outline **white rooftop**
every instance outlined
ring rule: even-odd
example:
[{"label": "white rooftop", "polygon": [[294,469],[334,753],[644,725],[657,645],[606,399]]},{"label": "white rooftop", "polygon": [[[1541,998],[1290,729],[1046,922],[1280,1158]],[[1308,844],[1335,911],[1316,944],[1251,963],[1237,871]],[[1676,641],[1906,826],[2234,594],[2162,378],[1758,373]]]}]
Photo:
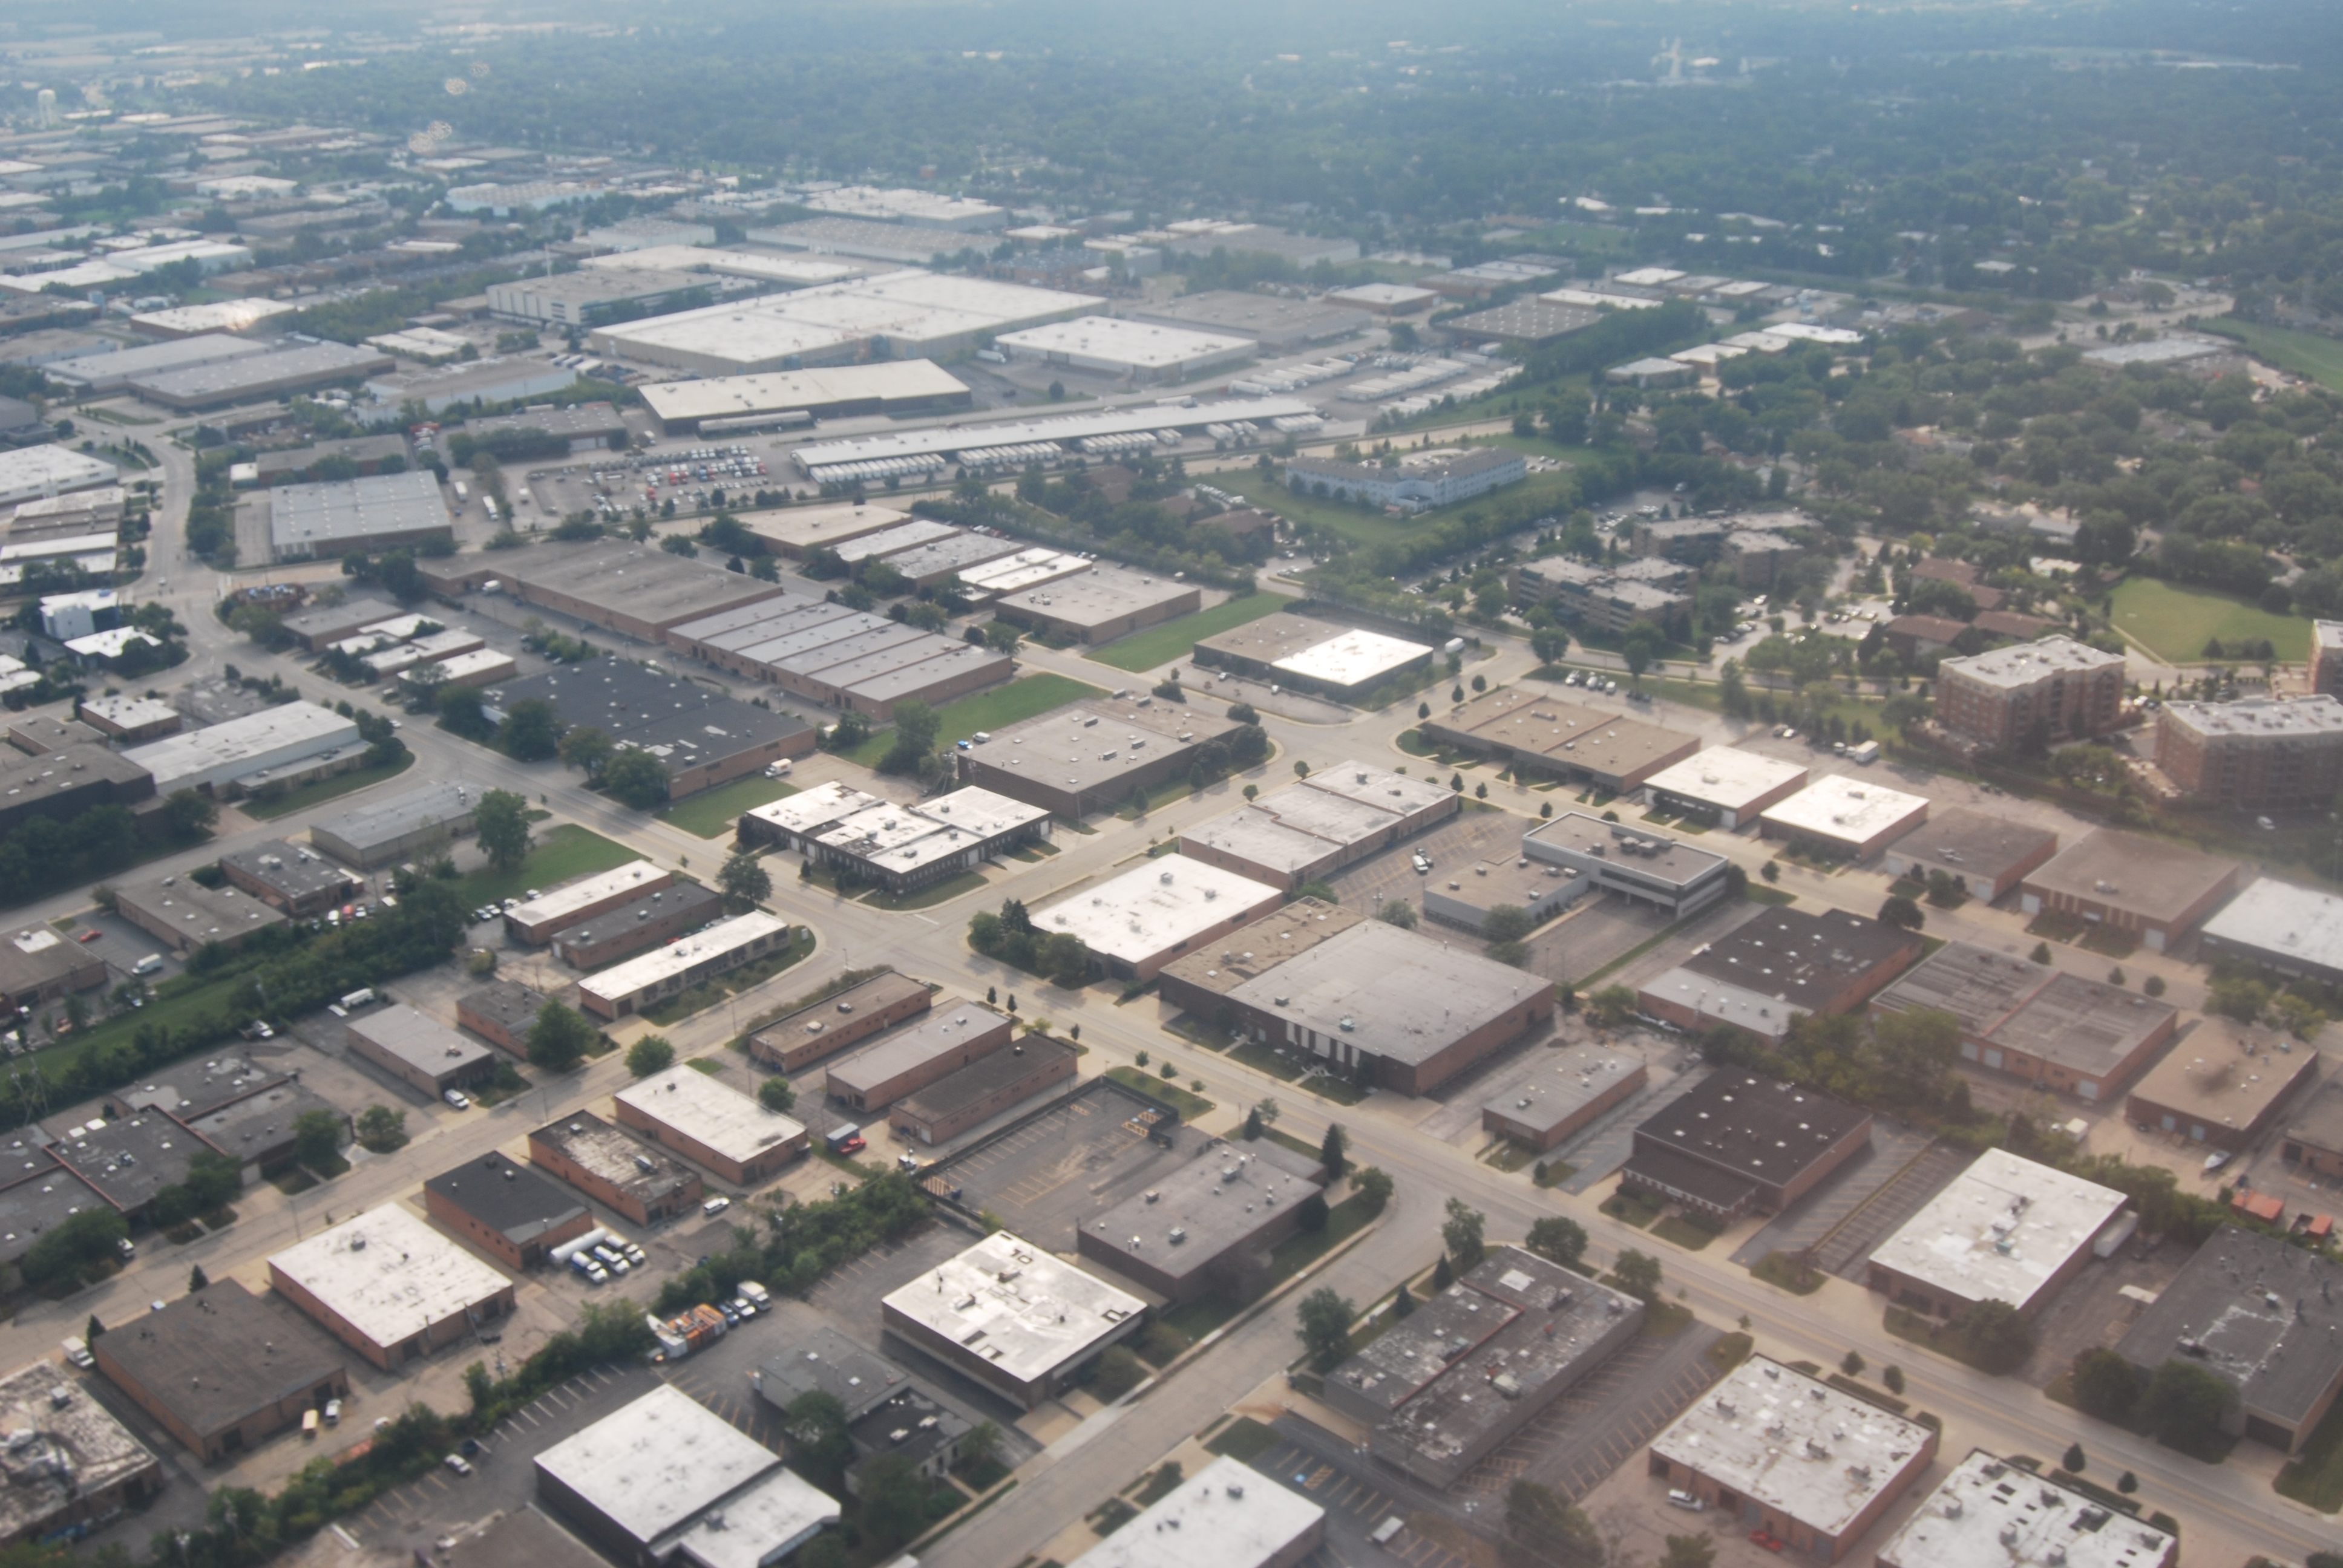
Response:
[{"label": "white rooftop", "polygon": [[2329,970],[2343,970],[2343,897],[2264,878],[2255,881],[2202,925],[2203,936],[2217,944],[2231,943],[2286,956],[2302,963]]},{"label": "white rooftop", "polygon": [[1687,276],[1681,271],[1656,266],[1652,266],[1618,273],[1612,281],[1634,286],[1656,286],[1675,281]]},{"label": "white rooftop", "polygon": [[1002,335],[996,340],[999,347],[1044,356],[1061,355],[1102,361],[1138,369],[1155,370],[1235,357],[1253,351],[1253,340],[1228,335],[1213,334],[1109,317],[1094,316],[1044,325]]},{"label": "white rooftop", "polygon": [[269,1258],[271,1269],[294,1282],[325,1308],[377,1345],[391,1346],[497,1296],[510,1285],[505,1276],[394,1201],[344,1221]]},{"label": "white rooftop", "polygon": [[1132,963],[1142,962],[1191,940],[1218,925],[1282,900],[1280,890],[1205,863],[1177,856],[1148,862],[1032,913],[1034,926],[1047,936],[1067,931],[1081,939],[1091,951]]},{"label": "white rooftop", "polygon": [[1880,1568],[2157,1568],[2177,1557],[2177,1537],[1978,1450],[1969,1452],[1875,1554]]},{"label": "white rooftop", "polygon": [[2127,1201],[2124,1193],[1994,1149],[1981,1156],[1872,1253],[1871,1261],[1931,1286],[1937,1293],[1972,1302],[2001,1300],[2025,1312],[2076,1253],[2088,1247]]},{"label": "white rooftop", "polygon": [[1709,748],[1648,778],[1647,788],[1738,813],[1769,792],[1808,774],[1805,765],[1767,757],[1754,751],[1729,746]]},{"label": "white rooftop", "polygon": [[989,1236],[885,1297],[882,1305],[947,1340],[988,1359],[1009,1378],[1030,1382],[1083,1359],[1098,1342],[1118,1332],[1128,1320],[1147,1309],[1144,1301],[1002,1230]]},{"label": "white rooftop", "polygon": [[667,243],[583,259],[580,266],[595,270],[706,272],[802,285],[828,282],[853,276],[863,269],[853,265],[802,256],[791,256]]},{"label": "white rooftop", "polygon": [[241,332],[275,317],[293,313],[295,306],[271,299],[238,298],[197,305],[176,307],[133,316],[130,322],[135,327],[176,337],[192,336],[210,332]]},{"label": "white rooftop", "polygon": [[1434,291],[1411,286],[1384,283],[1369,283],[1331,291],[1326,297],[1332,300],[1373,307],[1389,307],[1423,304],[1438,297]]},{"label": "white rooftop", "polygon": [[1353,628],[1275,661],[1272,668],[1345,689],[1371,681],[1433,651],[1426,646],[1368,630]]},{"label": "white rooftop", "polygon": [[786,933],[789,923],[763,910],[753,910],[715,924],[641,956],[599,972],[580,982],[581,989],[614,1001],[775,932]]},{"label": "white rooftop", "polygon": [[1086,437],[1136,433],[1162,428],[1199,429],[1211,423],[1266,422],[1279,417],[1316,414],[1315,406],[1294,397],[1232,399],[1181,407],[1140,405],[1093,413],[960,424],[812,443],[798,447],[791,457],[806,468],[851,462],[1050,442],[1071,443]]},{"label": "white rooftop", "polygon": [[2274,701],[2258,696],[2231,702],[2167,701],[2162,721],[2205,739],[2225,736],[2297,737],[2343,733],[2343,702],[2331,695],[2317,694]]},{"label": "white rooftop", "polygon": [[2118,367],[2138,364],[2167,364],[2237,351],[2236,344],[2189,337],[2173,337],[2117,345],[2105,345],[2085,350],[2082,357],[2087,362],[2103,366]]},{"label": "white rooftop", "polygon": [[2126,664],[2124,655],[2099,650],[2059,635],[2030,643],[2013,644],[1976,655],[1942,660],[1940,671],[1954,671],[1995,688],[2012,689],[2027,686],[2056,674],[2090,671]]},{"label": "white rooftop", "polygon": [[1324,1509],[1232,1458],[1222,1456],[1074,1561],[1073,1568],[1252,1568],[1292,1560],[1287,1550],[1320,1527]]},{"label": "white rooftop", "polygon": [[678,1388],[663,1384],[538,1455],[537,1468],[595,1506],[643,1546],[649,1547],[732,1493],[780,1466],[779,1456]]},{"label": "white rooftop", "polygon": [[[873,398],[885,402],[954,397],[967,390],[965,384],[928,359],[909,360],[715,377],[697,380],[654,383],[639,387],[648,407],[664,422],[744,417],[795,408],[818,407]],[[854,512],[858,508],[843,506],[821,509],[820,515]],[[781,516],[791,520],[809,514],[792,511]]]},{"label": "white rooftop", "polygon": [[151,723],[165,722],[178,718],[178,711],[168,703],[153,699],[126,695],[115,695],[84,699],[79,707],[84,717],[95,716],[125,729],[136,729]]},{"label": "white rooftop", "polygon": [[1391,827],[1394,821],[1452,799],[1450,790],[1433,780],[1411,778],[1354,761],[1344,761],[1187,830],[1182,839],[1243,856],[1251,864],[1276,866],[1291,873],[1320,859],[1332,850],[1362,841]]},{"label": "white rooftop", "polygon": [[901,187],[844,186],[807,196],[802,203],[809,211],[882,222],[901,222],[970,229],[999,226],[1008,217],[1005,210],[974,199]]},{"label": "white rooftop", "polygon": [[157,793],[165,795],[186,784],[218,777],[233,777],[260,759],[304,750],[314,755],[360,739],[354,722],[314,703],[296,701],[269,708],[258,713],[130,748],[121,753],[129,760],[146,769],[156,780]]},{"label": "white rooftop", "polygon": [[768,1109],[754,1098],[687,1065],[679,1065],[618,1091],[616,1100],[683,1133],[729,1160],[745,1164],[776,1145],[805,1136],[806,1127],[796,1120]]},{"label": "white rooftop", "polygon": [[548,890],[510,910],[510,919],[525,925],[533,925],[585,909],[638,887],[646,887],[662,874],[649,860],[638,860]]},{"label": "white rooftop", "polygon": [[831,781],[751,809],[748,814],[787,832],[801,834],[836,823],[866,809],[886,804],[883,799],[840,781]]},{"label": "white rooftop", "polygon": [[0,505],[17,503],[96,487],[117,485],[121,470],[110,462],[51,443],[0,452]]},{"label": "white rooftop", "polygon": [[1843,1534],[1881,1493],[1890,1488],[1931,1437],[1927,1429],[1758,1355],[1707,1392],[1650,1444],[1654,1453],[1694,1470],[1728,1489],[1834,1537]]},{"label": "white rooftop", "polygon": [[900,873],[951,856],[976,843],[1047,818],[1050,810],[970,785],[940,798],[906,807],[880,802],[840,821],[817,835],[821,843]]},{"label": "white rooftop", "polygon": [[690,1523],[677,1535],[683,1555],[704,1568],[763,1568],[812,1539],[825,1526],[841,1519],[841,1504],[789,1469],[778,1466]]},{"label": "white rooftop", "polygon": [[1925,819],[1929,800],[1846,775],[1828,774],[1763,812],[1764,819],[1797,831],[1853,843],[1865,842],[1900,824],[1914,825]]}]

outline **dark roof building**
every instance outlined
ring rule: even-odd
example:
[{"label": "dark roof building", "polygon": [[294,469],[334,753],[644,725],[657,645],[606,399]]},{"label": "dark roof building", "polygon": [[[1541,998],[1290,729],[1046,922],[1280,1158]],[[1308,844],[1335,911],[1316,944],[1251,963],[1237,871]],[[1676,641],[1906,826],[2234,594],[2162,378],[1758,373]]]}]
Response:
[{"label": "dark roof building", "polygon": [[1322,1188],[1328,1177],[1322,1162],[1264,1140],[1240,1146],[1213,1140],[1189,1162],[1107,1211],[1081,1223],[1077,1232],[1079,1255],[1179,1304],[1216,1291],[1239,1302],[1269,1278],[1268,1250],[1297,1229],[1302,1210]]},{"label": "dark roof building", "polygon": [[858,1453],[843,1473],[848,1494],[860,1494],[861,1475],[870,1463],[883,1454],[900,1458],[929,1482],[941,1483],[960,1452],[961,1442],[971,1429],[970,1422],[914,1387],[907,1386],[890,1392],[880,1404],[849,1422],[849,1434]]},{"label": "dark roof building", "polygon": [[787,1350],[767,1359],[754,1375],[756,1388],[765,1401],[783,1412],[802,1393],[818,1391],[838,1400],[850,1422],[860,1418],[909,1380],[904,1371],[825,1325],[814,1328]]},{"label": "dark roof building", "polygon": [[1077,1076],[1079,1048],[1031,1033],[1005,1050],[994,1050],[894,1103],[889,1110],[890,1125],[927,1146],[943,1143]]},{"label": "dark roof building", "polygon": [[699,1172],[658,1146],[644,1142],[589,1112],[579,1111],[530,1132],[529,1161],[639,1225],[689,1212],[701,1200],[704,1183]]},{"label": "dark roof building", "polygon": [[525,1054],[528,1035],[549,999],[517,980],[497,980],[459,996],[457,1005],[457,1023],[515,1054]]},{"label": "dark roof building", "polygon": [[272,1293],[256,1294],[231,1277],[133,1319],[89,1343],[100,1372],[176,1440],[208,1463],[256,1447],[268,1437],[300,1422],[305,1412],[349,1392],[349,1380],[339,1347]]},{"label": "dark roof building", "polygon": [[1848,912],[1769,908],[1644,986],[1637,1000],[1644,1014],[1694,1033],[1726,1023],[1768,1044],[1778,1042],[1799,1014],[1832,1015],[1857,1008],[1923,953],[1920,934]]},{"label": "dark roof building", "polygon": [[1777,1212],[1811,1191],[1869,1143],[1871,1112],[1815,1091],[1731,1069],[1718,1070],[1643,1122],[1634,1131],[1634,1154],[1620,1174],[1624,1182],[1713,1217],[1730,1220],[1749,1212]]},{"label": "dark roof building", "polygon": [[574,1195],[522,1164],[492,1151],[425,1182],[425,1207],[431,1217],[508,1266],[518,1270],[542,1261],[548,1250],[593,1228],[591,1212]]},{"label": "dark roof building", "polygon": [[552,952],[577,970],[591,971],[714,921],[722,912],[722,898],[699,884],[684,882],[660,889],[556,933],[552,942]]},{"label": "dark roof building", "polygon": [[2022,879],[2021,910],[2030,917],[2049,911],[2138,937],[2152,951],[2164,952],[2237,890],[2241,867],[2236,861],[2191,850],[2170,843],[2103,827]]},{"label": "dark roof building", "polygon": [[2175,1033],[2178,1011],[2162,1000],[1957,940],[1910,970],[1872,1000],[1874,1013],[1895,1013],[1922,1007],[1951,1014],[1962,1022],[1962,1060],[2094,1102],[2110,1096],[2152,1059]]},{"label": "dark roof building", "polygon": [[281,839],[271,839],[224,855],[218,865],[231,883],[298,919],[320,914],[359,891],[362,885],[345,869],[314,852]]},{"label": "dark roof building", "polygon": [[508,681],[483,693],[490,717],[499,719],[517,702],[536,698],[552,703],[563,726],[584,725],[600,729],[621,747],[646,749],[669,766],[671,795],[679,799],[762,770],[774,762],[809,754],[816,745],[815,730],[799,718],[719,695],[706,687],[628,659],[604,658]]},{"label": "dark roof building", "polygon": [[924,983],[890,970],[789,1013],[749,1038],[748,1052],[755,1060],[787,1073],[865,1040],[932,1006],[935,991]]},{"label": "dark roof building", "polygon": [[57,1158],[123,1214],[136,1218],[148,1212],[156,1194],[166,1187],[185,1181],[196,1154],[215,1151],[199,1137],[165,1114],[146,1113],[112,1121],[94,1121],[60,1130],[52,1148]]},{"label": "dark roof building", "polygon": [[1990,903],[2056,853],[2059,840],[2055,831],[1961,807],[1936,810],[1929,820],[1888,847],[1883,866],[1890,875],[1926,882],[1932,872],[1942,870],[1957,879],[1971,897]]}]

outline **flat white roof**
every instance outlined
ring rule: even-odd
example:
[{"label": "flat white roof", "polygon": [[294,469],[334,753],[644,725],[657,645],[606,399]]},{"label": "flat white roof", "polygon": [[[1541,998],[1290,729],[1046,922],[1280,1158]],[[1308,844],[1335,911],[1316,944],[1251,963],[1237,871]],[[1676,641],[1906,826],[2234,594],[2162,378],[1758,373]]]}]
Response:
[{"label": "flat white roof", "polygon": [[1156,370],[1242,357],[1254,350],[1252,339],[1139,322],[1119,317],[1094,316],[1044,325],[1003,335],[997,339],[998,347],[1041,355],[1061,355],[1135,369]]},{"label": "flat white roof", "polygon": [[2192,734],[2201,740],[2221,736],[2293,737],[2333,734],[2343,729],[2343,703],[2332,695],[2317,694],[2276,700],[2258,696],[2230,702],[2167,701],[2159,721]]},{"label": "flat white roof", "polygon": [[781,1463],[779,1455],[680,1390],[664,1383],[537,1456],[536,1467],[594,1506],[646,1547]]},{"label": "flat white roof", "polygon": [[166,308],[131,317],[132,326],[180,337],[210,332],[241,332],[269,318],[294,312],[295,306],[271,299],[244,298]]},{"label": "flat white roof", "polygon": [[1927,1429],[1758,1355],[1751,1358],[1709,1391],[1652,1442],[1651,1451],[1832,1537],[1841,1536],[1930,1440]]},{"label": "flat white roof", "polygon": [[988,564],[963,569],[958,574],[963,586],[1001,595],[1011,593],[1091,570],[1091,563],[1081,556],[1038,547]]},{"label": "flat white roof", "polygon": [[1613,281],[1633,286],[1655,286],[1674,282],[1687,276],[1681,271],[1655,266],[1651,266],[1620,273],[1614,277]]},{"label": "flat white roof", "polygon": [[1901,825],[1915,825],[1925,818],[1929,800],[1846,775],[1828,774],[1763,812],[1764,819],[1797,831],[1854,844],[1864,843]]},{"label": "flat white roof", "polygon": [[179,718],[177,710],[166,702],[142,697],[116,695],[85,699],[79,705],[84,717],[94,715],[126,729]]},{"label": "flat white roof", "polygon": [[313,754],[356,742],[359,738],[354,722],[312,702],[295,702],[270,707],[261,712],[125,749],[122,756],[151,772],[158,793],[166,794],[186,783],[236,776],[251,767],[289,753]]},{"label": "flat white roof", "polygon": [[745,1164],[775,1145],[804,1136],[807,1129],[796,1120],[768,1109],[756,1100],[688,1065],[679,1065],[618,1091],[616,1100],[688,1136],[732,1161]]},{"label": "flat white roof", "polygon": [[784,831],[801,834],[836,823],[866,809],[886,804],[883,799],[840,781],[831,781],[752,809],[749,814]]},{"label": "flat white roof", "polygon": [[497,1297],[511,1282],[502,1274],[394,1201],[344,1221],[269,1258],[271,1268],[300,1287],[329,1311],[379,1346],[396,1346],[434,1324]]},{"label": "flat white roof", "polygon": [[1264,422],[1283,417],[1317,414],[1316,407],[1298,397],[1237,398],[1190,406],[1141,405],[1108,411],[1040,418],[978,422],[806,444],[791,455],[804,467],[908,456],[938,455],[1000,447],[1047,442],[1068,443],[1091,436],[1134,433],[1164,428],[1195,430],[1212,423]]},{"label": "flat white roof", "polygon": [[1753,751],[1729,746],[1709,748],[1648,778],[1646,787],[1738,814],[1754,801],[1792,781],[1805,779],[1809,771],[1803,764],[1773,759]]},{"label": "flat white roof", "polygon": [[1371,283],[1330,291],[1326,297],[1332,300],[1371,307],[1391,307],[1425,303],[1439,297],[1434,291],[1415,286],[1385,283]]},{"label": "flat white roof", "polygon": [[1074,1568],[1248,1568],[1288,1561],[1288,1550],[1320,1526],[1324,1509],[1231,1457],[1222,1456],[1074,1561]]},{"label": "flat white roof", "polygon": [[1428,646],[1367,630],[1353,628],[1275,661],[1272,668],[1346,689],[1371,681],[1433,651]]},{"label": "flat white roof", "polygon": [[[799,408],[820,408],[873,398],[888,402],[957,397],[969,391],[965,384],[928,359],[913,359],[786,371],[772,371],[647,385],[639,388],[648,407],[663,422],[745,417]],[[820,509],[825,513],[850,512],[859,508],[840,507]]]},{"label": "flat white roof", "polygon": [[512,920],[526,925],[532,925],[588,907],[638,887],[644,887],[663,874],[650,861],[639,859],[545,892],[509,912]]},{"label": "flat white roof", "polygon": [[907,187],[864,186],[844,186],[807,196],[802,203],[809,211],[883,222],[908,222],[971,229],[997,226],[1008,217],[1004,209],[970,198],[932,193]]},{"label": "flat white roof", "polygon": [[1355,761],[1344,761],[1183,832],[1182,839],[1242,856],[1252,864],[1275,866],[1292,873],[1342,847],[1361,841],[1392,826],[1394,821],[1452,799],[1452,792],[1433,780],[1410,778]]},{"label": "flat white roof", "polygon": [[1994,1149],[1982,1155],[1872,1253],[1870,1260],[1968,1303],[1997,1299],[2025,1311],[2075,1253],[2089,1246],[2127,1200],[2124,1193]]},{"label": "flat white roof", "polygon": [[751,910],[672,942],[669,945],[602,971],[579,982],[582,990],[615,1002],[647,987],[774,932],[786,932],[788,922],[762,910]]},{"label": "flat white roof", "polygon": [[794,1550],[842,1516],[840,1503],[785,1467],[777,1467],[692,1523],[676,1537],[685,1556],[704,1568],[760,1568]]},{"label": "flat white roof", "polygon": [[1005,1231],[995,1232],[883,1298],[884,1307],[987,1360],[1009,1378],[1030,1382],[1083,1358],[1097,1342],[1116,1334],[1129,1319],[1147,1309],[1144,1301]]},{"label": "flat white roof", "polygon": [[1987,685],[2006,689],[2028,686],[2058,673],[2088,671],[2125,665],[2124,655],[2105,652],[2060,635],[2033,642],[2009,645],[1976,655],[1943,660],[1940,670],[1952,670]]},{"label": "flat white roof", "polygon": [[780,255],[679,244],[664,244],[586,258],[580,264],[582,267],[601,270],[699,271],[804,285],[822,283],[851,276],[864,269],[853,265],[801,256]]},{"label": "flat white roof", "polygon": [[2331,970],[2343,969],[2343,897],[2264,878],[2253,882],[2202,926],[2203,936],[2217,943],[2234,943]]},{"label": "flat white roof", "polygon": [[1276,888],[1198,860],[1171,857],[1149,862],[1032,913],[1035,927],[1049,936],[1067,931],[1081,939],[1091,951],[1132,963],[1147,960],[1245,912],[1280,902],[1284,895]]},{"label": "flat white roof", "polygon": [[839,821],[816,835],[821,843],[899,873],[956,854],[971,845],[1049,817],[1049,810],[972,785],[935,799],[904,807],[880,801]]},{"label": "flat white roof", "polygon": [[2108,1509],[2096,1501],[1977,1449],[1960,1462],[1875,1554],[1882,1568],[2158,1568],[2177,1554],[2177,1538],[2138,1519]]},{"label": "flat white roof", "polygon": [[[0,452],[0,505],[27,501],[64,492],[119,484],[121,470],[110,462],[51,443]],[[125,355],[140,350],[125,350]]]}]

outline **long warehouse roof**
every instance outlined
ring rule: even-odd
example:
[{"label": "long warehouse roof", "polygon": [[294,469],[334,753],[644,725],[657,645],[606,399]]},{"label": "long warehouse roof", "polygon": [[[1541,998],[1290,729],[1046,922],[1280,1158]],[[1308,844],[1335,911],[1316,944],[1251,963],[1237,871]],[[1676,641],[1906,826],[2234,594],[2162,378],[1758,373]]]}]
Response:
[{"label": "long warehouse roof", "polygon": [[945,455],[1017,444],[1074,441],[1084,437],[1164,429],[1194,429],[1208,424],[1247,420],[1258,422],[1286,417],[1316,414],[1314,406],[1297,398],[1242,398],[1185,407],[1176,403],[1139,405],[1119,409],[1043,419],[962,424],[809,444],[798,447],[791,456],[804,467],[912,456]]}]

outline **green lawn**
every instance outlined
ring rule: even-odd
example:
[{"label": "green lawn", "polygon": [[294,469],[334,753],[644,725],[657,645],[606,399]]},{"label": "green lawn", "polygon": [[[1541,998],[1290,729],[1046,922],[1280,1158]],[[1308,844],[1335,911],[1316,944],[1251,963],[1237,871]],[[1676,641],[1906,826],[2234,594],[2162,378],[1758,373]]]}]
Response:
[{"label": "green lawn", "polygon": [[1091,660],[1130,672],[1145,671],[1188,656],[1196,641],[1233,628],[1287,608],[1292,601],[1273,593],[1257,592],[1133,634],[1086,656]]},{"label": "green lawn", "polygon": [[2343,391],[2343,341],[2319,335],[2227,319],[2206,324],[2207,330],[2239,340],[2251,353],[2279,368],[2311,378],[2332,390]]},{"label": "green lawn", "polygon": [[2156,578],[2129,578],[2114,591],[2115,627],[2167,661],[2188,665],[2201,661],[2207,639],[2268,639],[2281,661],[2298,662],[2308,658],[2309,622],[2302,618],[2272,614],[2238,597],[2207,588],[2175,585]]},{"label": "green lawn", "polygon": [[615,868],[640,858],[636,851],[575,824],[562,824],[537,836],[537,842],[521,866],[509,872],[486,867],[460,878],[454,886],[467,909],[522,895],[529,889],[548,889],[572,879]]},{"label": "green lawn", "polygon": [[2281,1470],[2274,1484],[2278,1493],[2329,1514],[2343,1507],[2343,1407],[2338,1407],[2324,1418],[2303,1450]]},{"label": "green lawn", "polygon": [[751,809],[796,793],[796,786],[757,774],[697,795],[659,813],[659,819],[703,839],[714,839],[730,833],[737,818]]},{"label": "green lawn", "polygon": [[[945,746],[980,731],[990,731],[1037,716],[1080,699],[1105,695],[1103,689],[1052,673],[1037,673],[941,708],[939,739]],[[892,731],[881,730],[843,756],[866,767],[875,767],[893,744]]]},{"label": "green lawn", "polygon": [[398,776],[412,767],[417,756],[410,750],[393,764],[352,771],[295,789],[272,799],[248,799],[238,804],[245,814],[257,819],[271,820],[302,811]]}]

